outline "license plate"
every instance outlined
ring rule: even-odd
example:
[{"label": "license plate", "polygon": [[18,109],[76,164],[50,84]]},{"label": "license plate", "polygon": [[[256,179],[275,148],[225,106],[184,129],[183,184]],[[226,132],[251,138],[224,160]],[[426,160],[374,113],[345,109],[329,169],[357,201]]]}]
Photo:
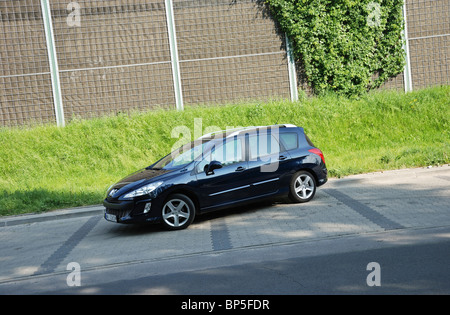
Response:
[{"label": "license plate", "polygon": [[105,213],[105,219],[112,222],[117,222],[117,218],[116,215]]}]

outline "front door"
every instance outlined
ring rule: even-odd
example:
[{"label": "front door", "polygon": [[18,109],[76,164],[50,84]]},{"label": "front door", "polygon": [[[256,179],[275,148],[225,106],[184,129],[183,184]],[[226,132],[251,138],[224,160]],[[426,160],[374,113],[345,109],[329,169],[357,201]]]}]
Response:
[{"label": "front door", "polygon": [[[205,157],[198,163],[196,167],[198,190],[200,195],[199,202],[203,211],[207,211],[222,206],[231,204],[242,200],[248,198],[250,191],[250,180],[248,177],[248,164],[245,158],[245,138],[241,136],[237,136],[230,138],[226,138],[219,142],[208,152],[204,155]],[[221,163],[222,167],[207,174],[206,170],[211,161],[217,161]]]}]

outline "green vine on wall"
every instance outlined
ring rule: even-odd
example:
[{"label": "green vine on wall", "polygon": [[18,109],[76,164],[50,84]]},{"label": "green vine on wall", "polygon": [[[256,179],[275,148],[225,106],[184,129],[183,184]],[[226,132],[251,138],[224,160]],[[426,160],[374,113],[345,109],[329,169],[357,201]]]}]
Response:
[{"label": "green vine on wall", "polygon": [[397,75],[404,70],[404,51],[402,45],[403,16],[402,12],[403,0],[266,0],[270,7],[272,13],[293,43],[295,57],[302,65],[308,82],[316,94],[332,91],[347,95],[359,95],[371,89],[381,86],[386,80]]}]

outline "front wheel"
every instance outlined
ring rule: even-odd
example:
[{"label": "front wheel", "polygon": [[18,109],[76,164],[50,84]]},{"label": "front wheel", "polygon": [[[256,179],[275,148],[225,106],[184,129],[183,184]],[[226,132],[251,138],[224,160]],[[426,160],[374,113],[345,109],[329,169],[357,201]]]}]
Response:
[{"label": "front wheel", "polygon": [[293,202],[302,203],[310,201],[314,197],[316,190],[316,182],[314,177],[307,171],[300,171],[295,173],[291,180],[290,185],[290,190],[289,197]]},{"label": "front wheel", "polygon": [[170,230],[178,230],[187,228],[193,221],[195,216],[195,206],[191,199],[186,196],[182,194],[173,194],[166,200],[162,208],[162,222],[165,227]]}]

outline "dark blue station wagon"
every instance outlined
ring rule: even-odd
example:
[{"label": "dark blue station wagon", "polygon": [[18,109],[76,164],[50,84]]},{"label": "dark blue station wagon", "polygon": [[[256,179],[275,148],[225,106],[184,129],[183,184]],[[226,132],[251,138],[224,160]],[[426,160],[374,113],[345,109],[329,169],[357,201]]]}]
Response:
[{"label": "dark blue station wagon", "polygon": [[264,198],[286,195],[294,202],[300,203],[309,201],[314,197],[317,187],[327,183],[327,171],[324,157],[321,151],[313,145],[304,132],[303,128],[288,124],[280,125],[241,128],[211,133],[183,146],[155,163],[123,179],[109,188],[104,203],[106,220],[121,223],[161,222],[168,230],[184,229],[193,222],[195,215],[230,207],[253,201],[258,201]]}]

